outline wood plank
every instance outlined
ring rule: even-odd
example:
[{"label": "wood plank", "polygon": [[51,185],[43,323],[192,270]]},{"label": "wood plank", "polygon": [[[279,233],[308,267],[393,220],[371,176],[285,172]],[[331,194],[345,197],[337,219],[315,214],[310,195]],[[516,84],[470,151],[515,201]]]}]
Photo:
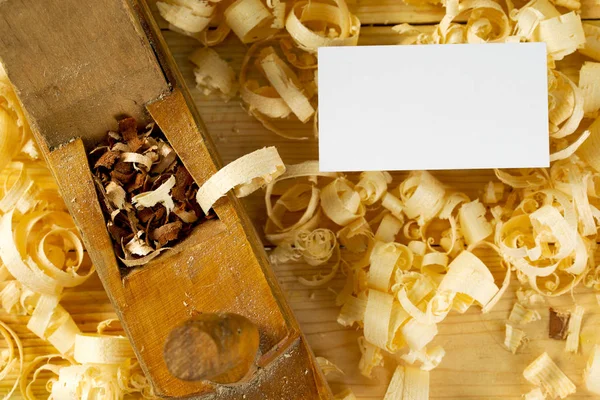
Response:
[{"label": "wood plank", "polygon": [[[569,355],[563,352],[564,342],[547,339],[548,314],[545,307],[541,310],[543,319],[524,327],[531,341],[516,355],[510,354],[502,345],[504,338],[504,323],[514,302],[517,284],[514,280],[512,286],[491,313],[484,315],[474,308],[463,315],[452,313],[440,326],[440,333],[433,343],[445,346],[447,354],[441,366],[431,373],[431,399],[518,399],[532,387],[522,378],[523,368],[542,352],[547,351],[578,387],[578,392],[570,398],[585,399],[595,398],[583,388],[581,375],[591,343],[583,342],[581,354]],[[346,375],[333,381],[332,386],[335,392],[348,384],[361,400],[381,400],[392,369],[378,370],[373,381],[358,374],[357,365],[360,356],[356,342],[359,332],[339,326],[335,320],[339,311],[334,302],[334,292],[342,287],[345,278],[340,274],[325,288],[307,288],[298,283],[297,276],[309,276],[317,272],[317,268],[299,264],[274,267],[277,276],[310,344],[317,355],[327,357],[345,371]],[[187,55],[199,45],[193,40],[170,32],[164,33],[210,133],[225,163],[262,146],[277,145],[286,162],[293,163],[317,157],[316,141],[295,142],[277,137],[247,115],[235,99],[225,104],[216,96],[207,98],[194,88],[192,66],[187,60]],[[67,290],[63,303],[83,331],[92,332],[98,322],[115,315],[97,277],[93,277],[81,287]],[[574,297],[564,296],[548,301],[552,306],[571,306],[575,301],[587,308],[582,328],[585,334],[600,329],[600,309],[591,291],[582,287],[575,290]],[[435,173],[442,181],[474,196],[493,175],[490,171],[447,171]],[[31,360],[35,355],[50,353],[53,349],[26,329],[26,318],[10,316],[0,312],[0,318],[14,328],[24,341],[26,349],[26,360]],[[216,49],[238,69],[245,49],[234,37]],[[394,38],[388,28],[365,28],[361,37],[361,44],[388,42],[393,43]],[[258,194],[244,201],[259,232],[265,219],[261,196]],[[575,73],[582,58],[575,56],[566,59],[559,67],[569,68]],[[497,279],[502,278],[495,257],[487,256],[483,260],[494,268]],[[52,184],[41,168],[36,175],[49,188]],[[0,383],[1,393],[12,381],[8,379]],[[41,395],[45,392],[43,385],[37,383],[35,391]],[[395,181],[402,179],[402,174],[395,174]]]}]

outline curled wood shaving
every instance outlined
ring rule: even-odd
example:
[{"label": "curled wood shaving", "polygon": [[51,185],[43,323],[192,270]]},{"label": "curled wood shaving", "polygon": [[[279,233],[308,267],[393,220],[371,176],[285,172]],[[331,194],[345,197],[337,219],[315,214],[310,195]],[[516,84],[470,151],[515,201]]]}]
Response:
[{"label": "curled wood shaving", "polygon": [[424,400],[429,399],[429,372],[414,367],[406,366],[398,366],[393,375],[383,400]]},{"label": "curled wood shaving", "polygon": [[543,296],[531,289],[523,289],[522,287],[517,290],[516,295],[519,303],[525,306],[533,306],[538,305],[545,304],[545,300]]},{"label": "curled wood shaving", "polygon": [[[587,264],[588,256],[588,250],[584,240],[577,231],[576,215],[571,202],[564,194],[554,190],[545,190],[537,194],[547,205],[537,204],[538,209],[528,214],[517,215],[497,229],[497,240],[504,257],[527,279],[534,290],[546,295],[559,295],[566,292],[582,278]],[[555,201],[563,205],[562,214],[554,207],[550,205]],[[580,278],[574,279],[570,276],[563,276],[564,273],[574,274]],[[555,251],[549,251],[550,244],[554,247]],[[542,282],[545,286],[541,289],[538,282]],[[561,278],[565,282],[561,286]]]},{"label": "curled wood shaving", "polygon": [[437,324],[433,323],[422,323],[415,319],[411,319],[403,325],[400,329],[404,340],[411,351],[420,351],[431,342],[438,333]]},{"label": "curled wood shaving", "polygon": [[578,0],[556,0],[552,1],[558,6],[563,7],[569,10],[578,11],[581,7],[581,2]]},{"label": "curled wood shaving", "polygon": [[[468,0],[459,3],[457,17],[468,13],[469,17],[467,23],[466,34],[468,43],[502,42],[507,38],[510,33],[510,27],[508,18],[502,8],[499,4],[489,0]],[[447,12],[452,12],[451,8],[447,7]]]},{"label": "curled wood shaving", "polygon": [[585,384],[588,391],[596,394],[600,394],[600,345],[596,344],[593,348],[588,359],[584,373]]},{"label": "curled wood shaving", "polygon": [[[289,37],[284,35],[277,35],[252,45],[244,58],[239,76],[239,84],[241,97],[248,112],[258,120],[269,130],[281,136],[292,139],[303,140],[308,139],[314,132],[307,132],[300,129],[295,132],[282,128],[290,126],[285,122],[300,121],[308,123],[311,117],[316,125],[316,75],[307,69],[294,67],[298,56],[292,53],[291,47],[301,53],[301,58],[309,54],[289,44]],[[283,59],[292,59],[293,63],[287,61]]]},{"label": "curled wood shaving", "polygon": [[70,353],[74,345],[76,334],[80,332],[78,327],[75,324],[72,318],[59,304],[59,298],[54,295],[41,295],[39,299],[27,326],[31,331],[41,338],[47,340],[62,354]]},{"label": "curled wood shaving", "polygon": [[[456,294],[449,291],[441,291],[434,294],[435,286],[430,278],[419,278],[413,283],[412,287],[404,285],[397,292],[397,297],[404,310],[419,323],[426,325],[432,325],[443,320],[447,316],[453,305],[453,301]],[[421,310],[418,306],[426,299],[428,299],[425,310]],[[410,287],[409,291],[406,290]]]},{"label": "curled wood shaving", "polygon": [[535,388],[530,391],[523,396],[525,400],[544,400],[547,398],[546,397],[540,388]]},{"label": "curled wood shaving", "polygon": [[324,188],[321,193],[321,204],[324,214],[338,225],[344,226],[365,215],[366,208],[360,199],[360,195],[354,189],[354,185],[344,178],[337,178]]},{"label": "curled wood shaving", "polygon": [[87,363],[100,364],[120,364],[130,359],[135,357],[129,341],[126,337],[96,334],[86,334],[78,333],[75,338],[74,351],[74,359],[79,363],[83,364]]},{"label": "curled wood shaving", "polygon": [[477,200],[467,203],[463,203],[459,210],[459,221],[467,245],[475,244],[485,239],[492,234],[493,230],[491,223],[485,218],[486,210],[485,206]]},{"label": "curled wood shaving", "polygon": [[413,253],[407,246],[397,243],[389,243],[376,241],[372,251],[370,261],[370,267],[368,275],[368,282],[369,287],[387,292],[390,288],[392,283],[392,278],[398,268],[403,271],[409,270],[413,262]]},{"label": "curled wood shaving", "polygon": [[175,27],[185,32],[192,33],[198,33],[207,28],[214,15],[215,7],[211,2],[199,0],[167,0],[157,2],[156,5],[161,16]]},{"label": "curled wood shaving", "polygon": [[39,294],[23,286],[18,280],[5,280],[3,283],[3,288],[0,294],[0,298],[2,303],[2,307],[8,314],[23,315],[31,315],[39,298]]},{"label": "curled wood shaving", "polygon": [[442,208],[444,204],[445,189],[442,184],[429,173],[425,171],[414,172],[399,186],[399,190],[404,207],[404,211],[408,218],[415,218],[421,226],[432,219]]},{"label": "curled wood shaving", "polygon": [[317,364],[327,378],[334,376],[339,376],[344,375],[344,372],[336,365],[327,359],[323,357],[316,357]]},{"label": "curled wood shaving", "polygon": [[584,97],[582,92],[567,76],[556,70],[549,70],[549,111],[550,137],[553,139],[561,139],[573,134],[579,125],[584,115]]},{"label": "curled wood shaving", "polygon": [[490,181],[486,186],[482,197],[483,203],[488,204],[496,204],[502,200],[505,189],[505,185],[501,182],[494,182]]},{"label": "curled wood shaving", "polygon": [[143,207],[148,208],[152,207],[160,203],[165,207],[167,214],[171,212],[175,206],[170,192],[176,184],[176,180],[174,176],[172,176],[156,189],[148,192],[144,192],[132,197],[132,204],[138,209]]},{"label": "curled wood shaving", "polygon": [[448,272],[440,283],[439,290],[465,294],[484,307],[495,295],[500,289],[495,285],[493,276],[489,270],[481,260],[471,253],[467,251],[463,251],[452,262],[448,268]]},{"label": "curled wood shaving", "polygon": [[429,371],[435,368],[440,364],[442,360],[445,355],[445,350],[440,346],[436,346],[430,349],[424,348],[419,351],[415,351],[411,350],[406,354],[401,356],[401,359],[410,364],[414,364],[416,361],[421,362],[420,369],[425,371]]},{"label": "curled wood shaving", "polygon": [[336,235],[331,230],[320,228],[321,229],[316,229],[311,232],[302,230],[297,233],[294,247],[302,256],[307,263],[313,266],[321,265],[330,260],[338,246]]},{"label": "curled wood shaving", "polygon": [[[44,371],[49,371],[56,376],[49,379],[46,386],[51,398],[70,400],[78,400],[85,397],[90,393],[102,393],[103,398],[122,399],[127,395],[135,394],[146,399],[151,399],[155,398],[149,383],[143,375],[137,364],[131,361],[134,356],[133,351],[127,339],[121,336],[112,336],[101,334],[85,334],[77,333],[73,350],[75,356],[53,354],[36,357],[20,372],[20,377],[18,381],[24,399],[36,399],[33,393],[32,386]],[[108,322],[98,324],[98,331],[102,330]]]},{"label": "curled wood shaving", "polygon": [[579,349],[580,336],[581,326],[585,309],[581,305],[576,305],[575,309],[571,315],[568,326],[567,331],[567,336],[565,350],[569,352],[577,353]]},{"label": "curled wood shaving", "polygon": [[226,102],[236,95],[238,88],[235,73],[229,64],[219,56],[217,52],[209,48],[199,48],[190,55],[189,59],[195,66],[194,72],[196,81],[197,88],[202,91],[204,95],[208,95],[218,91]]},{"label": "curled wood shaving", "polygon": [[[58,376],[60,370],[64,367],[74,364],[76,362],[70,356],[57,354],[49,354],[36,357],[24,367],[19,378],[19,386],[22,397],[26,400],[37,400],[37,397],[33,393],[32,386],[38,378],[41,373],[48,372]],[[51,378],[49,381],[51,386],[56,380],[56,378]],[[64,397],[65,399],[69,399],[69,397]],[[29,378],[31,374],[31,379]]]},{"label": "curled wood shaving", "polygon": [[561,142],[560,146],[563,148],[554,152],[550,154],[550,161],[556,161],[565,159],[569,157],[575,153],[579,147],[581,147],[584,142],[588,139],[591,134],[592,133],[586,129],[579,137],[569,144]]},{"label": "curled wood shaving", "polygon": [[339,315],[337,319],[338,323],[343,326],[349,327],[358,322],[362,323],[363,322],[367,304],[367,300],[353,296],[349,296],[345,299]]},{"label": "curled wood shaving", "polygon": [[364,337],[360,336],[358,340],[359,348],[362,354],[361,358],[359,362],[359,369],[362,375],[370,378],[372,373],[372,369],[383,364],[383,357],[381,349],[367,341]]},{"label": "curled wood shaving", "polygon": [[131,365],[129,361],[118,364],[88,364],[64,366],[58,370],[58,379],[52,382],[50,386],[52,397],[58,399],[73,400],[85,397],[87,393],[100,392],[108,398],[121,399],[127,395],[136,394],[141,398],[154,398],[144,377]]},{"label": "curled wood shaving", "polygon": [[530,41],[534,40],[534,34],[535,34],[540,22],[547,19],[557,17],[561,15],[551,2],[547,0],[530,0],[525,6],[520,9],[515,9],[511,11],[511,17],[516,23],[516,36],[524,39]]},{"label": "curled wood shaving", "polygon": [[585,37],[585,42],[582,48],[579,49],[579,52],[597,61],[600,61],[600,27],[589,23],[584,23],[582,24]]},{"label": "curled wood shaving", "polygon": [[505,324],[505,339],[504,343],[505,347],[510,350],[514,355],[523,342],[525,338],[525,331],[515,328],[509,324]]},{"label": "curled wood shaving", "polygon": [[523,306],[523,305],[519,303],[514,303],[513,307],[509,316],[509,322],[520,325],[527,324],[541,319],[540,315],[537,311],[528,309]]},{"label": "curled wood shaving", "polygon": [[375,238],[377,241],[389,243],[389,242],[393,242],[395,238],[401,230],[403,225],[403,221],[390,214],[385,214],[382,219],[375,233]]},{"label": "curled wood shaving", "polygon": [[36,206],[40,201],[40,190],[29,174],[23,162],[15,162],[13,171],[18,174],[17,178],[13,184],[9,186],[8,183],[12,174],[8,174],[4,183],[4,195],[0,200],[0,212],[4,213],[8,212],[15,207],[20,213],[24,214]]},{"label": "curled wood shaving", "polygon": [[[319,195],[320,191],[313,184],[299,184],[291,187],[282,194],[273,206],[271,200],[272,190],[273,186],[268,186],[266,192],[267,213],[270,218],[267,224],[266,229],[267,234],[270,241],[276,244],[280,244],[283,240],[286,233],[290,233],[289,239],[293,239],[295,235],[293,232],[301,230],[308,230],[314,226],[320,217],[320,213],[318,209],[320,203]],[[287,215],[294,212],[302,212],[301,216],[294,222],[289,222],[287,225],[282,222]],[[278,230],[278,238],[270,233]]]},{"label": "curled wood shaving", "polygon": [[[18,377],[11,388],[2,398],[4,400],[9,400],[19,385],[21,376],[24,368],[24,354],[22,342],[16,333],[6,324],[0,320],[0,333],[6,343],[6,348],[2,352],[2,357],[0,360],[0,380],[4,380],[10,374],[16,371]],[[15,346],[16,346],[18,354],[15,354]]]},{"label": "curled wood shaving", "polygon": [[[318,177],[337,177],[336,173],[320,173],[318,163],[310,161],[300,164],[286,166],[286,172],[269,183],[266,188],[265,198],[267,213],[269,217],[265,230],[267,239],[276,245],[287,244],[294,241],[296,236],[295,231],[306,230],[310,231],[316,228],[321,219],[320,202],[320,190],[314,185]],[[277,187],[282,187],[293,179],[307,179],[308,183],[300,183],[288,186],[282,194]],[[299,219],[295,219],[288,223],[284,224],[283,220],[288,219],[286,213],[303,212]],[[273,205],[271,198],[275,195],[281,195]]]},{"label": "curled wood shaving", "polygon": [[227,24],[240,39],[244,43],[251,43],[265,38],[276,32],[276,29],[272,27],[275,18],[269,9],[259,0],[237,0],[226,9],[224,13],[225,20]]},{"label": "curled wood shaving", "polygon": [[125,209],[126,205],[126,193],[123,188],[113,181],[111,181],[106,188],[106,196],[113,206],[120,210]]},{"label": "curled wood shaving", "polygon": [[556,60],[562,60],[565,56],[574,52],[579,48],[583,47],[586,41],[584,32],[580,16],[574,12],[571,12],[566,14],[543,20],[539,24],[534,35],[535,41],[542,41],[546,43],[549,56]]},{"label": "curled wood shaving", "polygon": [[385,349],[388,342],[389,328],[392,312],[392,308],[394,300],[393,296],[387,293],[375,290],[369,290],[368,297],[364,318],[364,332],[366,340],[381,349]]},{"label": "curled wood shaving", "polygon": [[127,254],[139,256],[145,256],[153,252],[153,248],[146,243],[146,241],[141,238],[143,232],[139,231],[125,246],[125,250]]},{"label": "curled wood shaving", "polygon": [[588,129],[590,133],[589,138],[578,148],[577,155],[581,158],[596,171],[600,171],[600,151],[597,149],[600,144],[600,117],[596,119]]},{"label": "curled wood shaving", "polygon": [[113,319],[108,319],[100,322],[97,326],[97,333],[101,335],[103,334],[105,330],[106,330],[114,323],[120,323],[118,319],[111,318]]},{"label": "curled wood shaving", "polygon": [[126,259],[119,257],[120,261],[127,267],[137,267],[145,265],[160,255],[161,253],[170,249],[170,247],[163,247],[155,250],[148,254],[139,258],[130,259]]},{"label": "curled wood shaving", "polygon": [[28,124],[16,95],[3,69],[0,67],[0,132],[3,132],[0,136],[0,173],[21,150],[34,159],[39,157],[37,150],[33,144],[31,136],[31,131]]},{"label": "curled wood shaving", "polygon": [[580,88],[584,100],[583,103],[583,107],[585,115],[590,117],[594,117],[598,116],[597,113],[600,108],[600,63],[590,62],[584,62],[584,63],[580,70],[579,81],[578,87]]},{"label": "curled wood shaving", "polygon": [[[408,24],[402,24],[392,28],[403,37],[401,44],[445,44],[501,42],[510,41],[511,25],[508,17],[501,6],[490,0],[470,0],[461,2],[455,1],[446,1],[446,15],[432,33],[425,33]],[[453,20],[467,18],[466,26],[453,22]]]},{"label": "curled wood shaving", "polygon": [[286,3],[279,0],[275,0],[271,1],[267,1],[267,6],[271,9],[275,19],[272,24],[271,27],[275,29],[280,29],[284,28],[285,23],[286,9]]},{"label": "curled wood shaving", "polygon": [[308,98],[303,92],[298,76],[279,58],[272,47],[262,50],[259,63],[267,78],[271,84],[288,106],[301,122],[306,123],[314,115],[315,111]]},{"label": "curled wood shaving", "polygon": [[495,172],[497,178],[502,182],[511,187],[519,189],[529,188],[530,189],[543,186],[548,182],[548,180],[543,171],[534,169],[520,169],[517,174],[512,174],[506,171],[496,169]]},{"label": "curled wood shaving", "polygon": [[[329,4],[317,2],[299,1],[294,4],[287,18],[285,26],[287,31],[301,49],[310,52],[316,52],[319,47],[332,46],[353,46],[357,44],[361,24],[357,17],[350,13],[345,0],[335,0],[335,6]],[[306,23],[318,22],[333,28],[321,33],[310,29]]]},{"label": "curled wood shaving", "polygon": [[[142,154],[130,152],[123,152],[120,156],[120,160],[123,162],[128,162],[134,164],[134,168],[138,171],[140,170],[138,165],[144,166],[147,172],[151,168],[153,161],[151,157]],[[153,153],[148,153],[151,154]]]},{"label": "curled wood shaving", "polygon": [[[0,217],[0,234],[4,238],[0,244],[0,257],[11,275],[24,285],[37,292],[52,295],[59,293],[63,287],[73,287],[82,283],[95,271],[84,253],[83,245],[70,217],[65,212],[39,212],[29,213],[20,220],[18,226],[13,224],[14,209]],[[80,268],[85,271],[83,275],[77,274]]]},{"label": "curled wood shaving", "polygon": [[238,197],[243,197],[251,193],[274,180],[285,172],[285,167],[279,155],[274,147],[270,147],[261,149],[237,159],[220,170],[215,174],[199,188],[196,199],[201,208],[207,213],[218,199],[225,195],[229,190],[233,189]]},{"label": "curled wood shaving", "polygon": [[534,385],[539,386],[553,398],[559,397],[563,399],[576,392],[576,387],[562,371],[557,366],[547,353],[544,352],[526,368],[523,374],[525,378]]},{"label": "curled wood shaving", "polygon": [[381,199],[383,195],[387,192],[388,185],[392,182],[392,178],[390,174],[386,172],[375,171],[361,172],[360,179],[355,188],[364,204],[368,206],[372,205]]}]

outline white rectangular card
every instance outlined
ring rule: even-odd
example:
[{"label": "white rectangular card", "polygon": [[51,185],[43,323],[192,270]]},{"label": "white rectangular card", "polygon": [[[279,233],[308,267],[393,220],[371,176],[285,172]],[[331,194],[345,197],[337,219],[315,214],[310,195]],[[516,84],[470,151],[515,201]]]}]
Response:
[{"label": "white rectangular card", "polygon": [[549,167],[548,106],[546,48],[545,43],[512,43],[506,44],[322,47],[318,51],[319,116],[319,159],[321,171],[411,170]]}]

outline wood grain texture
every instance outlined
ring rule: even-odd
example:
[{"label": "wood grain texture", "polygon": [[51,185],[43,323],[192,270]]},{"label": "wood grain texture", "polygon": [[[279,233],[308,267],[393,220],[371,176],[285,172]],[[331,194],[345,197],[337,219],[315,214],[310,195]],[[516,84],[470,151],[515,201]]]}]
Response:
[{"label": "wood grain texture", "polygon": [[[540,308],[543,319],[523,328],[531,341],[514,356],[503,347],[504,325],[514,302],[517,285],[514,281],[510,288],[492,312],[482,315],[475,307],[463,315],[452,313],[439,327],[440,332],[433,344],[443,345],[447,353],[442,365],[431,373],[431,399],[478,399],[518,399],[532,388],[522,377],[522,370],[543,351],[547,351],[578,387],[574,399],[595,399],[583,386],[582,371],[591,345],[590,341],[583,342],[580,354],[570,355],[563,352],[564,342],[547,339],[548,307]],[[360,400],[381,400],[392,372],[391,367],[378,370],[373,381],[360,376],[357,367],[360,356],[357,344],[358,332],[338,325],[336,321],[339,309],[334,302],[336,290],[341,290],[345,278],[339,274],[331,284],[321,288],[308,288],[297,282],[298,276],[310,277],[319,269],[301,264],[289,264],[274,267],[275,273],[308,341],[316,355],[326,357],[346,371],[345,377],[335,379],[331,384],[335,392],[349,385]],[[315,141],[295,142],[281,138],[267,131],[243,111],[237,99],[225,104],[216,96],[204,97],[195,87],[191,65],[186,58],[199,44],[193,40],[165,30],[164,35],[223,161],[227,163],[253,150],[268,145],[277,146],[284,160],[290,164],[317,157],[317,145]],[[80,287],[67,290],[62,303],[83,331],[93,332],[98,322],[114,316],[114,312],[99,280],[94,277]],[[564,296],[549,301],[549,306],[570,307],[576,302],[586,308],[582,330],[587,337],[600,329],[600,309],[591,291],[580,287],[572,296]],[[494,175],[490,170],[444,171],[434,173],[442,181],[474,197]],[[25,318],[10,316],[0,312],[0,318],[10,324],[24,341],[27,361],[37,355],[52,352],[52,348],[27,330]],[[238,71],[245,49],[234,37],[216,49]],[[361,44],[395,43],[395,35],[387,28],[362,28]],[[255,226],[260,232],[265,221],[263,201],[260,193],[243,201]],[[560,68],[575,77],[584,57],[573,55],[560,62]],[[497,281],[504,277],[498,266],[498,260],[490,255],[485,255],[481,258],[493,268]],[[53,185],[42,169],[36,176],[46,186]],[[11,379],[0,382],[0,393],[11,383]],[[37,384],[36,393],[45,394],[43,385]],[[394,174],[395,182],[399,182],[404,174]]]}]

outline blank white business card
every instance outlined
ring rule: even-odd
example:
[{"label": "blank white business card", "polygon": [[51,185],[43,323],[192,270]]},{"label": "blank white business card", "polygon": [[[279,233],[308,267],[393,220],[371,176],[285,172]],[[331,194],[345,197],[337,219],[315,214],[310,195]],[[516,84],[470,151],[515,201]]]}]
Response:
[{"label": "blank white business card", "polygon": [[546,49],[545,43],[511,43],[507,44],[479,44],[345,47],[321,47],[318,52],[319,114],[319,164],[322,171],[409,170],[549,167],[548,104]]}]

